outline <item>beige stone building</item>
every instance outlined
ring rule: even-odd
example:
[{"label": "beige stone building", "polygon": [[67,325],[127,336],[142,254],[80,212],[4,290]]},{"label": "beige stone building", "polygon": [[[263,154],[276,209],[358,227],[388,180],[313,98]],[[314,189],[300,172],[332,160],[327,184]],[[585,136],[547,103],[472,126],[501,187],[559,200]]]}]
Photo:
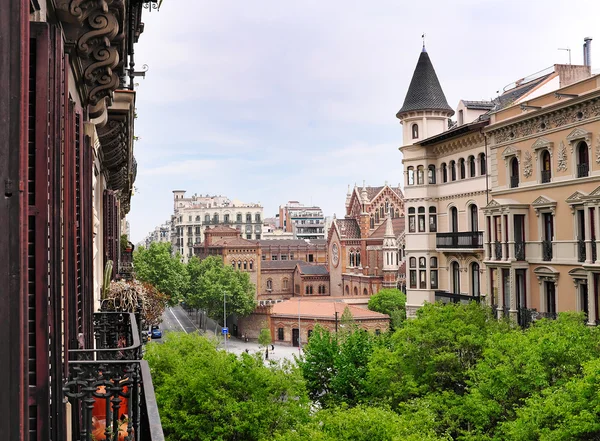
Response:
[{"label": "beige stone building", "polygon": [[228,226],[237,229],[242,238],[249,240],[260,240],[262,236],[263,222],[263,208],[260,204],[245,203],[222,196],[198,195],[194,194],[190,197],[185,197],[185,190],[173,190],[174,200],[174,212],[171,218],[171,239],[173,250],[180,253],[185,263],[194,255],[194,247],[201,243],[206,228],[218,225]]},{"label": "beige stone building", "polygon": [[526,322],[531,309],[538,311],[534,315],[554,316],[556,312],[572,310],[587,312],[590,325],[598,321],[600,262],[596,251],[600,232],[600,76],[590,76],[590,66],[557,66],[538,83],[530,94],[508,106],[492,113],[489,127],[484,130],[490,147],[491,199],[485,210],[485,259],[488,275],[488,289],[492,294],[490,301],[500,312]]}]

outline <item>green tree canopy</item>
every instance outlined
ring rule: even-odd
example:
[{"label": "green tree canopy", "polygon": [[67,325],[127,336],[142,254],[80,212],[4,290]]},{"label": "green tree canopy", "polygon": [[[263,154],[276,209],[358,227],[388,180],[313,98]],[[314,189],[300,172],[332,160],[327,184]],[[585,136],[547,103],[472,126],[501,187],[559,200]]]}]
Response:
[{"label": "green tree canopy", "polygon": [[136,278],[155,286],[158,291],[168,296],[170,305],[176,304],[184,295],[188,282],[187,271],[178,254],[174,256],[171,255],[171,245],[168,243],[152,243],[149,248],[141,247],[137,248],[133,255]]},{"label": "green tree canopy", "polygon": [[298,424],[307,424],[309,416],[309,402],[299,369],[288,363],[266,367],[259,354],[251,355],[245,353],[238,357],[216,348],[216,343],[196,334],[170,333],[163,344],[149,344],[145,356],[150,366],[163,428],[167,441],[221,440],[225,441],[244,440],[248,441],[272,439],[274,432],[288,430]]},{"label": "green tree canopy", "polygon": [[271,334],[269,329],[267,328],[262,328],[260,331],[259,335],[258,340],[259,345],[266,347],[270,344],[271,344]]},{"label": "green tree canopy", "polygon": [[228,315],[236,313],[240,316],[246,316],[253,312],[256,306],[255,295],[255,287],[250,281],[248,273],[235,270],[230,265],[225,266],[221,258],[216,256],[210,256],[201,261],[194,256],[188,263],[189,285],[185,301],[192,307],[205,310],[210,318],[222,323],[223,317],[223,302],[224,292],[226,296],[226,306]]},{"label": "green tree canopy", "polygon": [[393,329],[398,329],[406,318],[406,295],[398,289],[388,289],[390,288],[381,290],[370,298],[368,304],[368,308],[373,311],[379,312],[390,316]]}]

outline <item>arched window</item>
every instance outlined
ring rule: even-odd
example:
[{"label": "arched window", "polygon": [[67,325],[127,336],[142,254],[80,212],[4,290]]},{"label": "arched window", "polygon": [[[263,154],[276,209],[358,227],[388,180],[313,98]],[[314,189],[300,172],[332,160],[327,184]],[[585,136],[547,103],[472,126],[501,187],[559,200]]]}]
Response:
[{"label": "arched window", "polygon": [[516,157],[513,157],[510,162],[510,188],[514,188],[518,187],[519,183],[519,166],[518,161]]},{"label": "arched window", "polygon": [[389,213],[389,206],[390,208],[389,200],[386,199],[385,202],[385,212],[386,214]]},{"label": "arched window", "polygon": [[429,210],[429,231],[432,232],[437,232],[437,217],[436,208],[430,205]]},{"label": "arched window", "polygon": [[438,261],[437,257],[431,257],[430,260],[430,268],[432,268],[433,269],[438,267]]},{"label": "arched window", "polygon": [[384,208],[382,204],[379,209],[380,214],[380,218],[383,219],[385,215],[384,214]]},{"label": "arched window", "polygon": [[360,267],[361,265],[361,257],[360,250],[357,250],[355,256],[355,262],[357,267]]},{"label": "arched window", "polygon": [[480,269],[479,264],[475,262],[471,264],[471,282],[472,296],[480,296]]},{"label": "arched window", "polygon": [[313,289],[312,285],[307,285],[305,288],[305,293],[308,295],[313,294]]},{"label": "arched window", "polygon": [[448,182],[448,172],[446,163],[442,163],[441,165],[442,175],[442,182],[444,183]]},{"label": "arched window", "polygon": [[272,290],[272,279],[268,279],[266,283],[267,290]]},{"label": "arched window", "polygon": [[469,209],[470,217],[470,221],[471,231],[474,232],[479,231],[478,226],[478,208],[475,204],[471,204]]},{"label": "arched window", "polygon": [[241,270],[242,264],[241,260],[238,260],[238,270]]},{"label": "arched window", "polygon": [[436,182],[436,174],[435,165],[429,165],[428,168],[428,183],[431,184],[435,184]]},{"label": "arched window", "polygon": [[215,224],[219,223],[219,215],[218,213],[214,213],[213,217],[213,221]]},{"label": "arched window", "polygon": [[243,265],[243,269],[246,270],[247,270],[247,262],[248,261],[244,260]]},{"label": "arched window", "polygon": [[450,228],[451,232],[457,233],[459,231],[458,226],[458,212],[457,208],[453,206],[453,207],[450,208]]},{"label": "arched window", "polygon": [[242,222],[242,215],[241,213],[237,213],[236,217],[236,221],[238,222]]},{"label": "arched window", "polygon": [[400,217],[399,214],[399,209],[395,209],[395,218],[399,218]]},{"label": "arched window", "polygon": [[487,171],[486,162],[486,157],[485,153],[480,153],[479,155],[480,175],[486,175]]},{"label": "arched window", "polygon": [[287,278],[284,278],[283,281],[283,289],[286,290],[288,289],[288,283],[289,283]]},{"label": "arched window", "polygon": [[416,257],[410,257],[409,262],[409,267],[412,268],[416,268]]},{"label": "arched window", "polygon": [[234,270],[236,267],[236,261],[234,260],[233,259],[231,263],[233,268]]},{"label": "arched window", "polygon": [[409,217],[408,215],[409,225],[409,233],[414,233],[416,230],[415,207],[409,207],[408,211]]},{"label": "arched window", "polygon": [[252,270],[253,270],[253,260],[250,260],[249,263],[249,269]]},{"label": "arched window", "polygon": [[548,150],[543,150],[541,154],[541,179],[542,183],[549,183],[551,180],[551,159],[550,154]]},{"label": "arched window", "polygon": [[412,139],[417,139],[419,136],[419,131],[418,126],[416,123],[412,125]]},{"label": "arched window", "polygon": [[363,294],[364,296],[368,296],[368,290],[365,288],[364,287]]},{"label": "arched window", "polygon": [[379,210],[376,210],[375,213],[375,223],[379,223]]},{"label": "arched window", "polygon": [[438,265],[438,261],[437,257],[431,257],[430,260],[430,288],[433,289],[438,289],[438,271],[437,269]]},{"label": "arched window", "polygon": [[260,213],[256,213],[255,216],[255,223],[260,223],[261,221],[261,217]]},{"label": "arched window", "polygon": [[423,185],[424,183],[424,170],[423,166],[418,166],[417,169],[417,185]]},{"label": "arched window", "polygon": [[211,215],[207,214],[205,216],[205,223],[209,224],[210,222],[210,216]]},{"label": "arched window", "polygon": [[196,222],[200,222],[201,219],[199,215],[197,217],[196,215],[196,219],[195,217]]},{"label": "arched window", "polygon": [[471,155],[471,156],[468,157],[469,173],[469,177],[475,177],[476,175],[476,170],[475,157]]},{"label": "arched window", "polygon": [[319,285],[318,289],[318,293],[321,294],[326,294],[326,289],[325,285]]},{"label": "arched window", "polygon": [[373,229],[375,228],[375,221],[373,215],[371,215],[370,218],[370,228]]},{"label": "arched window", "polygon": [[350,294],[350,290],[348,285],[346,285],[345,288],[345,294],[348,295]]},{"label": "arched window", "polygon": [[351,251],[350,254],[349,265],[350,267],[354,267],[355,265],[355,256],[354,251]]},{"label": "arched window", "polygon": [[420,257],[419,260],[419,268],[421,269],[426,268],[426,258],[424,257]]},{"label": "arched window", "polygon": [[587,177],[589,173],[589,165],[588,146],[586,142],[583,141],[578,144],[577,151],[577,177]]},{"label": "arched window", "polygon": [[460,270],[458,262],[454,261],[451,265],[452,281],[452,289],[454,294],[460,294]]},{"label": "arched window", "polygon": [[354,287],[353,293],[356,297],[358,294],[358,288],[356,287]]},{"label": "arched window", "polygon": [[459,166],[460,178],[461,180],[466,178],[466,176],[465,163],[464,158],[460,158],[459,161]]},{"label": "arched window", "polygon": [[408,167],[407,170],[407,185],[414,185],[414,168],[412,167]]},{"label": "arched window", "polygon": [[453,160],[449,162],[450,173],[450,177],[451,181],[456,181],[456,164],[454,160]]},{"label": "arched window", "polygon": [[425,232],[425,207],[418,207],[418,231],[421,232]]}]

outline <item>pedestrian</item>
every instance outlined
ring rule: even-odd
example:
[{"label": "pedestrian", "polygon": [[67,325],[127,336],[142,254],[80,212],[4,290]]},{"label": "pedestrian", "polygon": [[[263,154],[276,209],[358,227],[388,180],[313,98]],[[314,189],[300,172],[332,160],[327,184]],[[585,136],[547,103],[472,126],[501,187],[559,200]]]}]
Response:
[{"label": "pedestrian", "polygon": [[245,351],[248,355],[249,352],[249,349],[246,348]]},{"label": "pedestrian", "polygon": [[267,360],[269,355],[268,354],[268,349],[267,347],[265,354],[265,357]]},{"label": "pedestrian", "polygon": [[271,346],[272,351],[274,351],[274,346],[272,343]]}]

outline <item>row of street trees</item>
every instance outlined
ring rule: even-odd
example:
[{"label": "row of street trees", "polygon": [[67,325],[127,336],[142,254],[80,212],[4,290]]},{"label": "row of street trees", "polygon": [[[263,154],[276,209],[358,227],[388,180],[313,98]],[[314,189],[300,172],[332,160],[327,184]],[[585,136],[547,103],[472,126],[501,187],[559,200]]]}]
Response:
[{"label": "row of street trees", "polygon": [[473,304],[425,305],[414,319],[401,321],[395,331],[379,336],[348,326],[338,334],[316,328],[296,365],[265,365],[260,356],[225,354],[201,337],[171,335],[165,345],[151,345],[148,355],[166,436],[170,440],[239,440],[316,441],[453,440],[470,441],[513,440],[517,441],[584,440],[600,439],[600,330],[586,326],[581,315],[561,313],[557,320],[539,320],[525,331],[509,322],[498,321],[488,307]]},{"label": "row of street trees", "polygon": [[248,274],[224,265],[222,259],[216,256],[211,256],[201,261],[193,256],[187,264],[182,262],[179,254],[172,255],[170,243],[152,243],[148,248],[140,247],[134,252],[134,268],[138,279],[156,286],[158,290],[167,295],[171,306],[175,305],[184,300],[188,308],[204,310],[209,317],[216,321],[223,322],[223,296],[227,294],[227,313],[242,316],[250,315],[255,307],[255,287],[251,282]]}]

